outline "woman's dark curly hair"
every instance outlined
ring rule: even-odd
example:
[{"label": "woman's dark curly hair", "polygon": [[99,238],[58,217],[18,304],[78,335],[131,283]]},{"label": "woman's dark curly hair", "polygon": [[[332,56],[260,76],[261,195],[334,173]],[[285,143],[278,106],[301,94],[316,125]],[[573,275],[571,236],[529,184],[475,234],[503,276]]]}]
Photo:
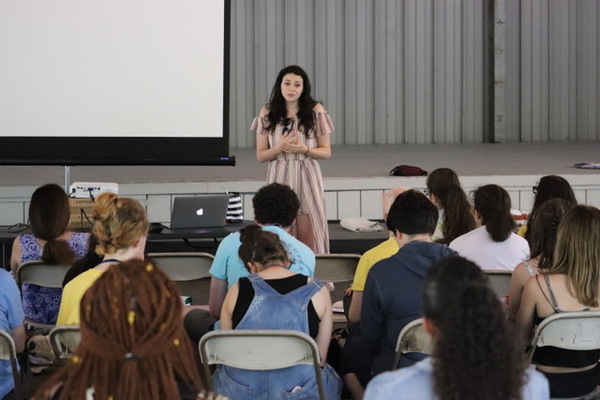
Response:
[{"label": "woman's dark curly hair", "polygon": [[500,186],[493,184],[490,184],[479,187],[474,193],[474,208],[482,216],[482,223],[494,242],[503,242],[509,237],[516,225],[510,211],[511,207],[511,200],[508,192]]},{"label": "woman's dark curly hair", "polygon": [[515,334],[505,315],[501,305],[484,272],[475,264],[461,257],[456,256],[443,259],[433,265],[426,275],[424,301],[424,316],[432,322],[436,329],[434,349],[432,356],[434,391],[440,399],[449,400],[520,400],[526,366],[517,342]]},{"label": "woman's dark curly hair", "polygon": [[[570,206],[578,205],[573,191],[568,181],[561,177],[556,175],[548,175],[543,177],[542,177],[536,187],[537,192],[536,193],[532,210],[529,215],[527,225],[530,226],[539,211],[540,207],[547,201],[556,198],[564,199]],[[528,229],[525,233],[525,239],[529,241],[531,233]]]},{"label": "woman's dark curly hair", "polygon": [[548,201],[541,206],[535,216],[528,228],[530,249],[530,258],[534,258],[539,257],[538,268],[544,270],[549,269],[553,263],[558,227],[564,216],[573,206],[563,199],[555,198]]},{"label": "woman's dark curly hair", "polygon": [[259,225],[250,225],[240,230],[240,238],[241,244],[239,248],[238,254],[248,270],[247,262],[253,262],[265,266],[270,263],[277,262],[288,262],[289,258],[284,245],[277,234],[263,230]]},{"label": "woman's dark curly hair", "polygon": [[308,135],[315,123],[315,118],[313,108],[317,102],[312,98],[310,81],[306,72],[300,67],[296,65],[291,65],[282,69],[279,73],[272,89],[268,107],[269,111],[267,115],[269,122],[269,129],[272,133],[278,124],[284,121],[287,117],[286,102],[282,94],[281,87],[283,79],[286,74],[292,74],[300,76],[303,81],[303,90],[298,100],[298,104],[299,108],[297,116],[299,120],[299,124],[303,129],[304,134]]},{"label": "woman's dark curly hair", "polygon": [[476,223],[467,197],[460,184],[457,174],[451,168],[438,168],[432,172],[427,178],[426,184],[429,192],[437,197],[444,211],[444,221],[441,229],[445,237],[436,241],[443,244],[448,244],[458,237],[476,228]]}]

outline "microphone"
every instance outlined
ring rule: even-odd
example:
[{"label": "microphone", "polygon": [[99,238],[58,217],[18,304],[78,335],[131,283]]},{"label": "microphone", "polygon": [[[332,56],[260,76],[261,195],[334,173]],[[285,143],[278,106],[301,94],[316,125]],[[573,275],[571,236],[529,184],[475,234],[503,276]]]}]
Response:
[{"label": "microphone", "polygon": [[294,122],[295,121],[291,118],[286,118],[284,121],[285,128],[284,126],[283,132],[284,134],[292,130]]}]

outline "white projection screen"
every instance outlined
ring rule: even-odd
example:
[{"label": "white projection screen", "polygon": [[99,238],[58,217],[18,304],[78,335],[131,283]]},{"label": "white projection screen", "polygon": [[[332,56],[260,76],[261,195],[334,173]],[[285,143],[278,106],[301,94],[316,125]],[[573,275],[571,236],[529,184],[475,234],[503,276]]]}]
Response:
[{"label": "white projection screen", "polygon": [[0,0],[0,164],[9,165],[234,165],[235,159],[229,155],[228,126],[230,0]]}]

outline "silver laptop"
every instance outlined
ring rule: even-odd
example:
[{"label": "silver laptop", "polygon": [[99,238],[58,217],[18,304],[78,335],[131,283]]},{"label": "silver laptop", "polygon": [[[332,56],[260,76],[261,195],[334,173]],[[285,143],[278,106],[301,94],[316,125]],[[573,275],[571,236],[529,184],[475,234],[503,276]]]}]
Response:
[{"label": "silver laptop", "polygon": [[225,226],[229,199],[229,194],[208,194],[192,197],[175,197],[172,210],[170,229],[191,228],[198,228],[221,227]]}]

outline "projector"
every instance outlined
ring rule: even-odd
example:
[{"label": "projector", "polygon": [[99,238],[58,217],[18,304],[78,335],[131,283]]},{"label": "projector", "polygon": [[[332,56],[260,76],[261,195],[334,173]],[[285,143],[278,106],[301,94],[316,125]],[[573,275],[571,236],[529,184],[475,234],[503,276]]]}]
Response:
[{"label": "projector", "polygon": [[118,194],[118,183],[102,182],[75,182],[70,185],[69,192],[69,197],[76,198],[95,199],[99,194],[108,192]]}]

